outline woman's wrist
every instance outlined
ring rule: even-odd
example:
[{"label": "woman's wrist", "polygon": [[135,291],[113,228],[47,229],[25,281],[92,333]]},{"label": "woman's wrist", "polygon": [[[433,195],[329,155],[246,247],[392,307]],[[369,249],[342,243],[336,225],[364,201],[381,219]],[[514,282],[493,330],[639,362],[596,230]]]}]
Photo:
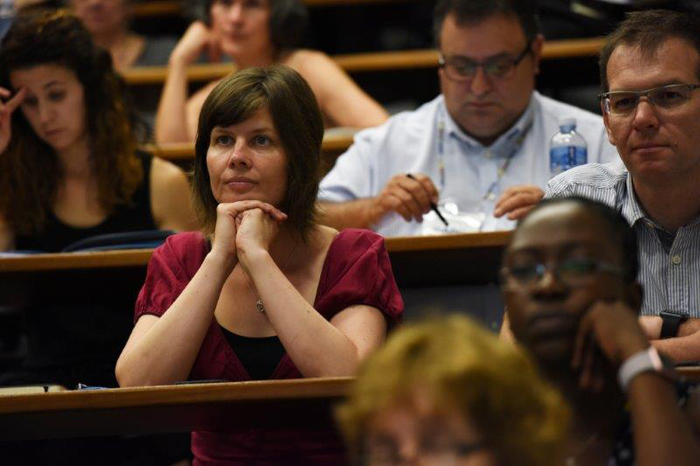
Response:
[{"label": "woman's wrist", "polygon": [[207,255],[204,262],[205,264],[209,264],[216,269],[220,269],[226,272],[226,275],[230,274],[233,270],[238,262],[238,258],[234,255],[229,254],[212,249]]},{"label": "woman's wrist", "polygon": [[262,248],[258,248],[260,249],[244,250],[238,249],[238,259],[246,269],[251,274],[260,269],[270,265],[274,265],[274,262],[268,250]]},{"label": "woman's wrist", "polygon": [[190,59],[185,52],[181,52],[174,50],[171,55],[168,61],[168,67],[171,69],[185,69],[194,62],[194,59]]}]

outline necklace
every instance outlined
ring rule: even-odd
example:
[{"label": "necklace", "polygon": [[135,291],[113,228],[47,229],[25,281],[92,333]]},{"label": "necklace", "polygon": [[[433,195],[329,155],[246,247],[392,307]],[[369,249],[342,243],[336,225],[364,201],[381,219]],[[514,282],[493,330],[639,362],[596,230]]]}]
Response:
[{"label": "necklace", "polygon": [[[284,274],[284,268],[285,270],[290,263],[296,249],[293,248],[284,264],[280,269]],[[264,305],[261,300],[262,299],[257,299],[255,303],[255,308],[261,313],[265,313],[266,309]],[[257,295],[253,289],[250,282],[250,278],[246,276],[246,282],[249,289],[254,297],[257,297]]]}]

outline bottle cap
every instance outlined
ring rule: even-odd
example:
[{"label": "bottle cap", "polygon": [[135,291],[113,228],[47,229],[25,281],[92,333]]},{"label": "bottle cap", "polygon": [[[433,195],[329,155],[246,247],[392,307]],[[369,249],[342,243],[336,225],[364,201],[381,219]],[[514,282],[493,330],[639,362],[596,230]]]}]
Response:
[{"label": "bottle cap", "polygon": [[560,130],[568,132],[576,128],[576,120],[575,118],[567,117],[563,117],[558,120]]}]

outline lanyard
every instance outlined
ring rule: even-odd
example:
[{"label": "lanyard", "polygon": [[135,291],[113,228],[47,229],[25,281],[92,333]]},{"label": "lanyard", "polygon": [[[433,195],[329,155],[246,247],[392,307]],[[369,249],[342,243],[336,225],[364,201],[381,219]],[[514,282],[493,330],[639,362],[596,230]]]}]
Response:
[{"label": "lanyard", "polygon": [[[533,120],[530,118],[521,132],[519,132],[508,155],[497,171],[497,178],[490,184],[481,200],[495,200],[495,191],[506,172],[513,159],[522,146],[524,141],[532,126]],[[444,155],[445,133],[445,121],[442,113],[438,121],[438,163],[439,181],[442,192],[445,187],[445,166]]]}]

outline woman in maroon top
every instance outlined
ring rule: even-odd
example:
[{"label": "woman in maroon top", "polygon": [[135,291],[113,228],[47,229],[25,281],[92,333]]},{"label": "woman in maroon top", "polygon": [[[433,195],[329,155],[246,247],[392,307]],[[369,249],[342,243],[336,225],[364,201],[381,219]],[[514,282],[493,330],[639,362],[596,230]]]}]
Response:
[{"label": "woman in maroon top", "polygon": [[[153,254],[144,286],[137,300],[133,332],[117,363],[116,374],[121,386],[168,384],[187,379],[251,380],[353,375],[360,361],[383,342],[387,328],[399,320],[403,307],[381,236],[362,230],[337,231],[315,224],[315,203],[318,187],[323,121],[314,96],[306,82],[294,71],[281,65],[265,70],[259,68],[242,71],[222,81],[208,97],[199,119],[194,178],[194,197],[203,232],[174,235]],[[336,464],[343,461],[341,443],[329,432],[237,430],[234,418],[229,432],[193,432],[192,445],[196,463],[267,463]]]}]

